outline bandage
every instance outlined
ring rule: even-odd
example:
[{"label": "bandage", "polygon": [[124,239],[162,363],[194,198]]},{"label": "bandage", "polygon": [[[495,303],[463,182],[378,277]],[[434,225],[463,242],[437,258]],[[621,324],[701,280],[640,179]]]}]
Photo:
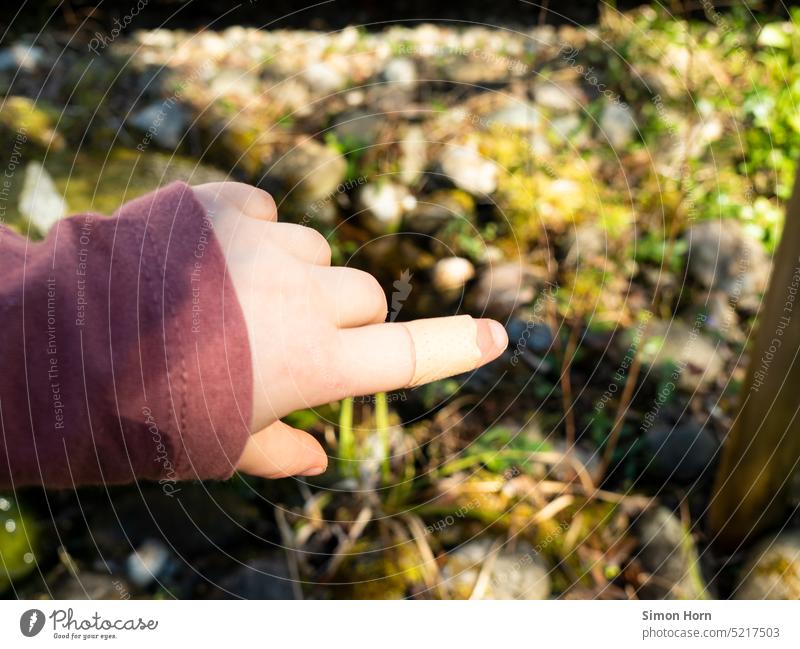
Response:
[{"label": "bandage", "polygon": [[477,344],[477,328],[475,320],[469,315],[426,319],[403,323],[412,338],[415,352],[415,370],[409,388],[476,369],[482,354]]}]

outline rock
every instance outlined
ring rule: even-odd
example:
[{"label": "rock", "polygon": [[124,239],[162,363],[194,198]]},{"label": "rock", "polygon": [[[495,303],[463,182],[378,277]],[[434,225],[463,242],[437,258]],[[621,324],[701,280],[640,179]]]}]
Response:
[{"label": "rock", "polygon": [[189,124],[189,113],[185,108],[174,102],[163,101],[151,104],[133,114],[129,120],[130,125],[144,133],[146,137],[141,144],[145,147],[149,139],[165,149],[174,149],[178,146],[185,135]]},{"label": "rock", "polygon": [[558,113],[562,113],[577,112],[585,102],[585,96],[578,86],[570,84],[558,84],[554,82],[545,82],[537,84],[533,92],[536,105],[551,112]]},{"label": "rock", "polygon": [[440,162],[443,174],[449,178],[455,186],[478,197],[493,193],[497,187],[498,171],[495,163],[481,155],[474,146],[453,145],[455,146],[445,146],[441,155]]},{"label": "rock", "polygon": [[154,539],[149,539],[127,557],[126,564],[127,573],[131,583],[143,588],[155,581],[160,580],[168,570],[170,562],[170,552],[162,542]]},{"label": "rock", "polygon": [[731,299],[724,293],[720,291],[710,291],[704,298],[696,300],[696,304],[705,309],[707,318],[706,327],[731,342],[740,343],[745,341],[746,337],[739,325],[739,319]]},{"label": "rock", "polygon": [[70,600],[127,600],[131,598],[130,588],[123,578],[112,575],[90,572],[81,572],[76,575],[68,574],[58,581],[53,590],[53,598],[59,600],[63,599]]},{"label": "rock", "polygon": [[[553,333],[549,326],[542,320],[531,319],[527,320],[517,317],[512,317],[507,320],[506,327],[509,339],[509,349],[524,349],[537,354],[546,354],[552,351],[552,345],[554,341]],[[541,319],[546,314],[540,314]]]},{"label": "rock", "polygon": [[[214,98],[239,98],[247,102],[253,101],[258,96],[262,86],[262,82],[254,72],[237,69],[223,69],[219,70],[212,76],[208,85],[208,90]],[[302,100],[307,102],[309,97],[308,89],[302,83],[298,83],[296,79],[288,79],[276,83],[276,94],[279,94],[279,99],[282,104],[292,104],[291,100],[295,98],[294,93],[298,93]]]},{"label": "rock", "polygon": [[576,114],[567,114],[554,119],[550,123],[550,132],[554,135],[555,140],[563,144],[569,144],[575,147],[582,145],[585,138],[580,136],[578,133],[582,125],[580,117]]},{"label": "rock", "polygon": [[717,459],[719,445],[714,435],[698,422],[686,422],[671,426],[659,423],[647,431],[643,441],[646,465],[644,469],[649,478],[661,484],[689,484],[702,477],[710,477]]},{"label": "rock", "polygon": [[413,88],[417,80],[417,74],[414,62],[410,59],[402,57],[398,57],[390,60],[385,65],[382,76],[386,82],[406,90]]},{"label": "rock", "polygon": [[19,212],[33,224],[42,235],[46,234],[53,225],[69,213],[69,208],[61,193],[57,189],[53,180],[44,168],[40,162],[32,161],[26,166],[23,184],[19,199]]},{"label": "rock", "polygon": [[509,78],[509,69],[501,65],[490,66],[479,57],[460,56],[450,61],[445,65],[441,67],[438,73],[441,77],[466,86],[481,86],[490,84],[505,83]]},{"label": "rock", "polygon": [[532,547],[525,543],[521,543],[513,550],[506,545],[492,551],[492,539],[479,539],[466,543],[447,555],[447,562],[442,570],[442,577],[453,599],[467,599],[473,594],[479,575],[485,562],[492,561],[488,580],[476,595],[479,599],[514,600],[543,600],[549,598],[551,586],[548,570]]},{"label": "rock", "polygon": [[542,117],[538,108],[523,101],[513,101],[490,114],[487,119],[487,122],[490,126],[496,124],[507,128],[516,129],[524,131],[533,131],[539,128],[542,123]]},{"label": "rock", "polygon": [[427,141],[421,127],[413,125],[406,129],[399,144],[400,148],[400,180],[407,185],[411,185],[419,180],[423,173],[427,162]]},{"label": "rock", "polygon": [[339,186],[344,180],[347,170],[347,163],[343,157],[329,148],[311,139],[300,142],[289,150],[275,155],[265,169],[266,177],[264,183],[269,191],[272,187],[287,195],[290,200],[300,203],[310,203],[329,198],[336,193]]},{"label": "rock", "polygon": [[317,62],[307,66],[301,75],[313,92],[318,95],[328,95],[344,88],[347,84],[347,80],[345,76],[334,67],[324,62]]},{"label": "rock", "polygon": [[533,269],[520,261],[514,262],[504,262],[487,266],[481,273],[472,294],[472,300],[475,310],[482,315],[505,319],[517,310],[533,301],[536,295],[537,275]]},{"label": "rock", "polygon": [[467,259],[460,257],[449,257],[438,261],[432,270],[432,282],[435,289],[441,293],[462,290],[466,283],[474,277],[475,271],[473,264]]},{"label": "rock", "polygon": [[701,599],[707,596],[705,583],[702,576],[696,550],[690,532],[684,528],[680,520],[665,507],[658,507],[642,514],[635,526],[641,545],[637,555],[642,566],[649,575],[639,589],[638,596],[644,599]]},{"label": "rock", "polygon": [[775,537],[765,540],[756,546],[751,553],[752,557],[741,570],[740,581],[733,595],[734,599],[759,600],[767,599],[772,600],[800,600],[800,530],[789,530],[780,533]]},{"label": "rock", "polygon": [[381,130],[385,125],[386,117],[376,111],[358,110],[345,112],[337,119],[333,127],[333,131],[339,141],[347,147],[359,148],[368,146],[375,143]]},{"label": "rock", "polygon": [[220,582],[219,588],[223,591],[225,599],[272,600],[284,600],[295,599],[294,588],[286,562],[281,556],[261,558],[250,561],[246,564],[237,568]]},{"label": "rock", "polygon": [[[644,365],[650,368],[655,375],[652,380],[668,380],[681,389],[691,392],[712,384],[722,372],[725,364],[720,348],[721,344],[714,341],[699,331],[699,326],[692,326],[676,319],[671,321],[651,320],[646,331],[646,335],[640,343],[640,357]],[[634,341],[634,336],[638,334],[636,328],[628,328],[621,337],[623,354],[628,352]]]},{"label": "rock", "polygon": [[37,526],[27,519],[22,513],[12,498],[0,495],[0,593],[4,592],[8,586],[16,580],[24,578],[36,568],[36,553],[38,546],[39,531]]},{"label": "rock", "polygon": [[365,184],[358,192],[356,202],[359,212],[359,219],[368,230],[374,234],[382,234],[396,232],[400,225],[404,214],[416,206],[416,200],[405,187],[387,182]]},{"label": "rock", "polygon": [[638,130],[637,124],[630,108],[624,105],[611,102],[606,104],[601,115],[599,123],[600,135],[608,141],[614,149],[620,150],[629,144],[633,139]]},{"label": "rock", "polygon": [[0,72],[15,72],[19,71],[32,72],[43,62],[45,55],[44,50],[40,47],[21,44],[15,44],[10,47],[0,49]]},{"label": "rock", "polygon": [[762,292],[765,290],[769,275],[770,265],[768,256],[762,245],[751,237],[737,221],[731,220],[699,222],[690,228],[686,235],[688,246],[688,269],[691,276],[705,288],[721,291],[728,295],[737,308],[748,310],[758,309]]},{"label": "rock", "polygon": [[470,195],[460,190],[439,190],[429,195],[419,198],[416,207],[405,217],[405,225],[408,230],[425,234],[432,234],[451,221],[458,219],[472,220],[475,209],[475,203]]}]

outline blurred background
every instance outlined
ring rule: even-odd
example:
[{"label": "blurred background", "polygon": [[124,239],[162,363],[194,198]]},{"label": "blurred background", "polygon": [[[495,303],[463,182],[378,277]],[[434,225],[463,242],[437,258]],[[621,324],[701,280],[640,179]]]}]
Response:
[{"label": "blurred background", "polygon": [[[779,2],[492,2],[325,2],[311,7],[286,1],[241,3],[124,0],[115,4],[71,1],[13,5],[3,12],[0,58],[0,125],[5,173],[0,186],[0,216],[10,227],[37,239],[66,214],[89,210],[111,215],[123,202],[177,179],[197,183],[234,178],[272,191],[282,219],[313,227],[330,239],[336,263],[368,270],[382,282],[394,321],[460,313],[494,316],[506,325],[511,345],[499,360],[475,372],[412,390],[356,398],[294,415],[290,423],[316,433],[331,455],[330,470],[321,477],[268,482],[238,475],[226,483],[184,484],[172,497],[153,484],[61,491],[30,489],[0,492],[0,591],[5,597],[80,598],[793,598],[800,597],[800,489],[791,448],[778,487],[765,489],[771,514],[752,531],[725,507],[751,475],[719,480],[723,441],[732,431],[753,353],[754,325],[780,237],[800,149],[800,13]],[[764,472],[766,464],[744,454],[738,466]]]}]

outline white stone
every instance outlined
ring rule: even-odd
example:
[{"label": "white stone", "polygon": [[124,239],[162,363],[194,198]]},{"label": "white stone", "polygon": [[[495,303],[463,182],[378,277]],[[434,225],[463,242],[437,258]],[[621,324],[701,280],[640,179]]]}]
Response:
[{"label": "white stone", "polygon": [[19,210],[44,236],[54,224],[68,214],[68,205],[49,174],[39,162],[33,161],[26,166],[22,189],[19,199]]},{"label": "white stone", "polygon": [[494,163],[480,155],[475,147],[457,145],[445,147],[440,160],[443,173],[459,188],[476,195],[492,194],[497,187],[498,170]]}]

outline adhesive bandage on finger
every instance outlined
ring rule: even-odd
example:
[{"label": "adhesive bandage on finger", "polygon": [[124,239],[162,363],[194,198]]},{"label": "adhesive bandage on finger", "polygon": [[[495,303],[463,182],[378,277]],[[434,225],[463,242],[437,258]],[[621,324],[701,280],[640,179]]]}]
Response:
[{"label": "adhesive bandage on finger", "polygon": [[424,319],[403,323],[410,335],[414,346],[415,360],[415,369],[409,388],[476,369],[481,358],[481,353],[477,343],[477,324],[471,316],[459,316]]}]

